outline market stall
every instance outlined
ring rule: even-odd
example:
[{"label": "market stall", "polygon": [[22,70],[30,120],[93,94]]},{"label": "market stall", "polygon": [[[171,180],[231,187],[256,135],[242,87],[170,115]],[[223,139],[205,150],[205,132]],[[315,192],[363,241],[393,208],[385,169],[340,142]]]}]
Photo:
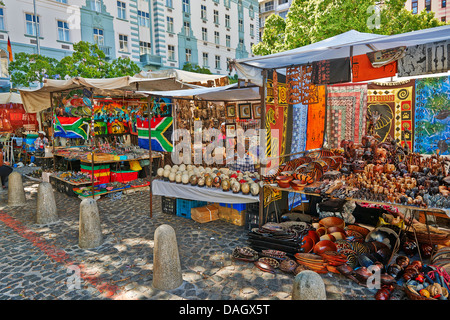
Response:
[{"label": "market stall", "polygon": [[[144,95],[170,98],[173,102],[173,130],[178,133],[174,135],[174,146],[166,164],[158,169],[156,179],[151,183],[152,194],[163,196],[163,212],[165,209],[164,205],[169,203],[168,197],[173,198],[172,203],[176,202],[177,209],[171,212],[183,216],[190,215],[190,210],[212,203],[217,204],[215,217],[225,219],[230,216],[230,212],[239,218],[229,220],[241,226],[245,223],[247,204],[258,204],[260,180],[258,161],[248,161],[248,167],[240,166],[239,161],[222,144],[218,145],[218,159],[214,150],[208,150],[208,142],[215,141],[212,137],[216,134],[223,137],[227,137],[233,141],[231,149],[235,152],[236,130],[245,130],[259,129],[260,125],[259,109],[260,97],[260,88],[254,85],[238,83],[225,86],[161,92],[149,91],[141,91]],[[247,138],[241,142],[248,145],[251,139]],[[209,220],[205,219],[203,222],[212,221],[212,215]],[[209,211],[205,211],[205,215],[209,216]]]},{"label": "market stall", "polygon": [[[450,235],[448,224],[450,204],[449,193],[450,182],[447,138],[450,91],[450,81],[447,63],[450,25],[436,28],[391,36],[364,34],[353,31],[304,47],[268,56],[241,60],[234,63],[240,77],[263,87],[262,119],[270,121],[266,129],[280,129],[282,139],[275,150],[272,145],[265,151],[266,159],[270,160],[261,173],[264,184],[260,192],[265,196],[260,203],[260,225],[249,232],[249,247],[236,249],[233,255],[236,259],[252,262],[263,271],[274,272],[277,268],[295,274],[306,269],[322,273],[338,273],[365,286],[378,269],[381,286],[375,296],[377,300],[395,299],[397,289],[404,292],[412,300],[448,299],[450,262],[443,257],[450,247]],[[293,210],[286,212],[276,221],[263,220],[263,210],[271,203],[279,202],[283,194],[290,194],[288,202],[294,202],[292,195],[299,194],[308,198],[311,205],[306,215]],[[443,218],[440,225],[430,223],[438,215]],[[289,111],[294,121],[289,121]]]}]

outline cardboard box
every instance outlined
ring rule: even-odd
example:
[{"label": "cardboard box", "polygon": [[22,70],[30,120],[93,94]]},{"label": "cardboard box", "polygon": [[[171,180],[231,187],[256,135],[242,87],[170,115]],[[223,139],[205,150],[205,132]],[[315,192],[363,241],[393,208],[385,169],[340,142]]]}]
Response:
[{"label": "cardboard box", "polygon": [[219,213],[218,206],[213,204],[205,206],[201,207],[193,208],[191,210],[191,218],[195,221],[200,223],[204,223],[216,220],[220,219],[219,218]]}]

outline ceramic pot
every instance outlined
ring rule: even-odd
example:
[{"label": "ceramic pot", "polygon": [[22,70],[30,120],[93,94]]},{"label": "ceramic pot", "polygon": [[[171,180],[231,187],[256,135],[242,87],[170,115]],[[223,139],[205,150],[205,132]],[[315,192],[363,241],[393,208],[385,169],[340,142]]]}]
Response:
[{"label": "ceramic pot", "polygon": [[243,194],[248,194],[250,191],[250,187],[249,183],[245,182],[246,183],[241,184],[241,190]]},{"label": "ceramic pot", "polygon": [[259,195],[259,193],[260,189],[258,184],[256,183],[252,183],[250,186],[250,193],[254,196]]},{"label": "ceramic pot", "polygon": [[197,185],[198,179],[199,178],[195,175],[192,175],[189,179],[190,184],[194,186]]},{"label": "ceramic pot", "polygon": [[221,186],[223,191],[225,191],[225,192],[230,190],[231,185],[229,180],[228,179],[224,179],[223,181],[222,179]]},{"label": "ceramic pot", "polygon": [[231,188],[234,194],[235,193],[239,193],[241,189],[241,186],[239,182],[237,181],[236,181],[231,184]]},{"label": "ceramic pot", "polygon": [[201,187],[205,186],[205,179],[204,177],[200,177],[198,180],[197,184],[200,188]]}]

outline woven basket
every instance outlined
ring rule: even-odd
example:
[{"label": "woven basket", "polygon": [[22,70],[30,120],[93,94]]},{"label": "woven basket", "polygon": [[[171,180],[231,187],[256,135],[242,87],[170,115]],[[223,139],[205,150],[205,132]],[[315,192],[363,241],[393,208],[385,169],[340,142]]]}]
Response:
[{"label": "woven basket", "polygon": [[436,301],[437,299],[432,298],[428,298],[423,296],[419,294],[415,291],[411,289],[410,289],[408,285],[407,285],[403,287],[403,288],[406,294],[410,300],[429,300]]}]

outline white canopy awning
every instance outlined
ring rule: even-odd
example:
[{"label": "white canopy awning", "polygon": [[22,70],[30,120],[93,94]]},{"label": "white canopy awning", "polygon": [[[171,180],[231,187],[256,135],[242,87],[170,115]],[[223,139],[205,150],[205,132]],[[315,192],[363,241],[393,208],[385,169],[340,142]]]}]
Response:
[{"label": "white canopy awning", "polygon": [[388,36],[367,33],[363,33],[352,30],[328,39],[302,47],[270,55],[252,58],[242,59],[235,61],[235,65],[240,79],[244,79],[249,80],[258,85],[262,85],[261,69],[276,69],[307,64],[317,61],[355,56],[375,51],[405,46],[411,46],[433,42],[448,40],[450,39],[450,25],[445,25],[440,27],[432,28],[400,34]]},{"label": "white canopy awning", "polygon": [[94,95],[107,96],[143,96],[135,92],[139,90],[152,90],[156,91],[167,90],[176,90],[190,88],[198,88],[199,86],[183,83],[174,78],[159,78],[147,79],[127,76],[123,77],[104,79],[93,79],[77,77],[67,80],[57,80],[45,79],[43,86],[38,89],[21,89],[20,92],[24,107],[27,112],[33,113],[45,110],[51,107],[50,95],[53,93],[85,88],[94,90]]},{"label": "white canopy awning", "polygon": [[4,93],[0,93],[0,104],[10,104],[8,103],[22,104],[22,101],[20,96],[18,93],[10,92],[6,92]]},{"label": "white canopy awning", "polygon": [[260,87],[251,84],[247,86],[241,84],[241,87],[236,83],[230,85],[219,87],[206,87],[187,90],[159,91],[142,91],[136,92],[149,96],[160,96],[183,99],[196,99],[212,101],[227,101],[260,100]]},{"label": "white canopy awning", "polygon": [[142,71],[134,77],[138,78],[150,79],[155,78],[173,78],[184,83],[196,83],[198,82],[206,84],[208,81],[220,79],[229,77],[226,75],[204,74],[175,69],[163,69],[165,70],[149,71]]}]

